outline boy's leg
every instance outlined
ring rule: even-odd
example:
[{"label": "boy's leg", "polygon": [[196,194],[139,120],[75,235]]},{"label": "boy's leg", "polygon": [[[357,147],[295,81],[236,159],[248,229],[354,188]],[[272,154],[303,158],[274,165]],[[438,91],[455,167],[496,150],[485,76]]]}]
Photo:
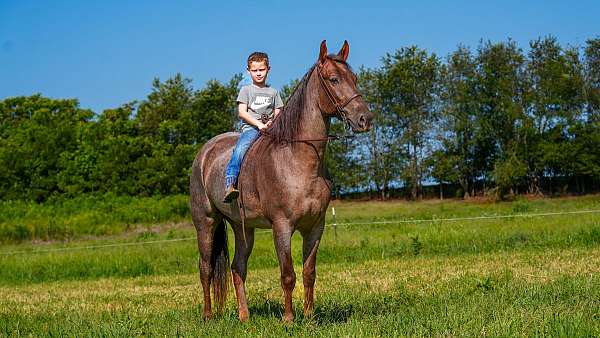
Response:
[{"label": "boy's leg", "polygon": [[230,160],[226,168],[225,177],[226,175],[226,188],[224,200],[225,202],[229,202],[236,198],[239,193],[235,188],[241,165],[241,163],[246,152],[259,135],[259,131],[254,128],[249,128],[242,132],[235,146]]}]

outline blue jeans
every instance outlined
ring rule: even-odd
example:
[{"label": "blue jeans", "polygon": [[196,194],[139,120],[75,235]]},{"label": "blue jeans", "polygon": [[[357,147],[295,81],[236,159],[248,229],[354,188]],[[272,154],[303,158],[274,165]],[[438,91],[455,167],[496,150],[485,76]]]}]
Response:
[{"label": "blue jeans", "polygon": [[244,156],[247,151],[254,141],[258,138],[259,134],[258,130],[254,128],[248,128],[241,133],[233,151],[231,158],[226,168],[225,174],[226,176],[226,188],[230,183],[235,185],[240,171],[240,167]]}]

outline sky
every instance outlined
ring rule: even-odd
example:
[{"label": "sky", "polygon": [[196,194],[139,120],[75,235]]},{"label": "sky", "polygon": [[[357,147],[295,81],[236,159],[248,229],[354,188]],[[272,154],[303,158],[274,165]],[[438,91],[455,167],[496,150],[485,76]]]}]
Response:
[{"label": "sky", "polygon": [[476,48],[481,40],[504,41],[511,38],[526,51],[530,40],[549,35],[555,36],[562,45],[583,46],[587,39],[600,37],[600,1],[569,1],[536,0],[524,1],[364,1],[193,1],[118,1],[0,0],[0,100],[9,97],[39,93],[52,98],[78,98],[81,106],[99,112],[135,100],[143,100],[151,91],[152,80],[157,77],[163,81],[178,73],[193,80],[194,89],[202,88],[210,78],[225,82],[245,70],[246,57],[255,50],[269,53],[272,69],[268,80],[277,89],[301,76],[317,59],[320,42],[325,39],[330,52],[337,52],[345,39],[350,43],[349,63],[356,69],[362,66],[372,68],[380,66],[382,57],[404,46],[416,45],[443,58],[460,44]]}]

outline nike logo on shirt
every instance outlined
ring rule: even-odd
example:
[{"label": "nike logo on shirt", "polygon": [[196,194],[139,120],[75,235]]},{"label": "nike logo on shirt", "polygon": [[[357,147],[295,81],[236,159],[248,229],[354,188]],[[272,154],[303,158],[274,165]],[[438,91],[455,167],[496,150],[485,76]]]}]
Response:
[{"label": "nike logo on shirt", "polygon": [[255,111],[259,109],[267,107],[271,105],[271,102],[264,103],[262,104],[258,104],[254,102],[252,102],[250,106],[251,109]]}]

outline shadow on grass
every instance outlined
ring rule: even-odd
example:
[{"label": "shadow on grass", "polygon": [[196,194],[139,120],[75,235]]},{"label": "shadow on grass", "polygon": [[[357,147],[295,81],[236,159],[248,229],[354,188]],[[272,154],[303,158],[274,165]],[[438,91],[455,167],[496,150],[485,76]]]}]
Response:
[{"label": "shadow on grass", "polygon": [[[330,302],[326,304],[317,304],[314,310],[312,317],[308,318],[303,317],[302,309],[295,306],[294,313],[297,319],[302,318],[308,320],[314,320],[317,324],[338,323],[345,323],[354,312],[352,304],[343,304],[334,302]],[[257,316],[267,318],[282,318],[284,311],[283,305],[279,300],[264,299],[249,306],[249,311],[251,316]]]},{"label": "shadow on grass", "polygon": [[336,323],[343,323],[347,322],[349,317],[354,313],[354,308],[352,304],[344,304],[334,302],[330,303],[318,305],[315,308],[313,316],[315,321],[319,324]]},{"label": "shadow on grass", "polygon": [[283,305],[279,301],[271,299],[264,299],[252,302],[249,306],[249,311],[251,316],[258,316],[267,318],[272,317],[282,318],[284,309],[283,310]]}]

